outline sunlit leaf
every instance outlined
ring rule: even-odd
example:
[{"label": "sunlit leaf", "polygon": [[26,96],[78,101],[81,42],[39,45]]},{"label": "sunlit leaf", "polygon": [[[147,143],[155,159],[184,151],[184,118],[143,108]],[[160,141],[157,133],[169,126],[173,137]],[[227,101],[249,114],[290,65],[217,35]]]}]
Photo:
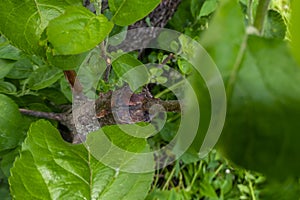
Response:
[{"label": "sunlit leaf", "polygon": [[292,51],[294,56],[299,64],[300,64],[300,56],[299,52],[300,50],[300,36],[299,38],[300,32],[300,1],[293,1],[292,4],[292,10],[291,25],[290,30],[292,38],[291,47],[292,45]]},{"label": "sunlit leaf", "polygon": [[[11,176],[9,180],[11,187],[11,192],[14,199],[31,199],[35,198],[50,199],[105,199],[109,200],[114,199],[121,199],[130,200],[135,199],[140,200],[144,199],[146,194],[150,187],[153,174],[151,173],[144,174],[119,172],[104,165],[94,158],[83,144],[77,145],[72,145],[63,141],[58,131],[48,122],[41,120],[31,125],[27,138],[23,144],[20,156],[16,161],[11,171]],[[108,131],[110,137],[114,138],[115,145],[123,141],[121,132]],[[131,147],[123,143],[123,147],[128,146],[131,151],[145,148],[142,144],[146,145],[145,140],[140,139],[139,145]]]},{"label": "sunlit leaf", "polygon": [[64,0],[58,1],[36,0],[19,1],[17,0],[9,0],[7,1],[0,1],[0,32],[15,46],[22,50],[30,54],[44,55],[44,50],[39,44],[40,37],[45,29],[48,25],[49,21],[53,19],[62,14],[67,6],[75,5],[80,6],[83,2],[80,0]]},{"label": "sunlit leaf", "polygon": [[130,25],[131,24],[141,19],[149,14],[160,2],[160,0],[143,1],[137,0],[110,0],[108,1],[110,9],[113,13],[112,21],[116,24],[122,26]]},{"label": "sunlit leaf", "polygon": [[110,32],[113,27],[113,24],[107,20],[107,18],[103,15],[99,15],[97,16],[85,8],[81,7],[70,7],[66,9],[65,13],[51,21],[48,26],[47,31],[48,39],[53,47],[53,55],[66,55],[77,54],[85,52],[91,49],[105,39],[105,38]]}]

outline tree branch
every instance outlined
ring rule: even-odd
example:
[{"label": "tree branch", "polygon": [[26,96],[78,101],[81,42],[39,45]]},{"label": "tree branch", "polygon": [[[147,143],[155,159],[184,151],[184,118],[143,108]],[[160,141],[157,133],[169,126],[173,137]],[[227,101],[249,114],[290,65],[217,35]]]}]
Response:
[{"label": "tree branch", "polygon": [[63,121],[64,115],[66,114],[60,113],[46,112],[31,110],[21,108],[19,109],[20,113],[21,113],[25,115],[31,116],[39,118],[43,118],[51,120],[62,121]]},{"label": "tree branch", "polygon": [[[169,101],[164,101],[160,99],[149,96],[146,91],[136,94],[132,92],[128,86],[125,86],[114,92],[110,91],[106,93],[100,93],[99,98],[95,102],[95,104],[83,104],[77,109],[88,110],[93,110],[92,108],[88,108],[84,106],[95,106],[96,116],[93,118],[97,118],[99,123],[101,127],[109,125],[120,124],[131,124],[139,122],[150,122],[152,117],[156,113],[152,113],[151,108],[156,105],[160,105],[154,110],[157,112],[181,112],[181,107],[179,101],[175,100]],[[20,108],[19,110],[22,114],[51,120],[55,120],[59,122],[66,127],[71,131],[73,135],[77,134],[74,121],[73,120],[73,115],[72,110],[62,113],[57,113],[37,111]],[[90,123],[87,120],[86,124]],[[128,94],[130,95],[128,100]],[[89,115],[93,113],[87,113]],[[89,119],[89,116],[85,118]],[[83,118],[85,116],[80,116]]]}]

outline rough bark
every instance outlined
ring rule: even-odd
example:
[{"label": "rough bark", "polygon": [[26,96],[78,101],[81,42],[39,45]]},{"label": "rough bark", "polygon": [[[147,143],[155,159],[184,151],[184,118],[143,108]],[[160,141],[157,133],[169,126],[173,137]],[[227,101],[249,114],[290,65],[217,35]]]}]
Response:
[{"label": "rough bark", "polygon": [[71,139],[74,135],[73,143],[79,143],[85,140],[86,134],[99,128],[107,125],[122,124],[131,124],[139,122],[150,122],[154,115],[160,112],[181,112],[181,107],[179,102],[175,100],[168,101],[164,101],[160,99],[149,96],[148,91],[143,91],[140,93],[136,94],[131,91],[127,85],[114,92],[110,91],[106,93],[100,93],[99,98],[95,101],[91,101],[86,99],[79,104],[78,106],[63,113],[56,113],[35,111],[24,109],[19,109],[21,113],[40,118],[44,118],[58,121],[69,129],[72,134]]}]

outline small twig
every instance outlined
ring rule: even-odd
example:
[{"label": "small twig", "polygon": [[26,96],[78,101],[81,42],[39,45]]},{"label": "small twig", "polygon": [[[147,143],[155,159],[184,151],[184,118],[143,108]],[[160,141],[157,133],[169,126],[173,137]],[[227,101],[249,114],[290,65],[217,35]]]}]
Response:
[{"label": "small twig", "polygon": [[253,23],[253,10],[252,12],[253,8],[253,0],[249,0],[248,7],[248,16],[249,24],[252,25]]},{"label": "small twig", "polygon": [[171,53],[161,62],[160,66],[163,66],[167,64],[170,60],[174,58],[174,55],[175,54]]},{"label": "small twig", "polygon": [[262,33],[265,20],[266,15],[267,16],[269,5],[271,0],[260,0],[257,8],[255,21],[254,22],[254,27],[260,32],[258,33]]},{"label": "small twig", "polygon": [[48,120],[63,121],[64,119],[64,117],[65,113],[60,113],[46,112],[31,110],[20,108],[19,110],[22,114],[35,117],[39,118],[50,119]]},{"label": "small twig", "polygon": [[94,0],[94,4],[93,2],[96,11],[96,15],[100,15],[101,14],[102,6],[102,0]]},{"label": "small twig", "polygon": [[173,168],[170,174],[169,175],[169,176],[162,189],[162,190],[166,190],[168,188],[169,184],[173,177],[176,171],[176,167],[173,167]]},{"label": "small twig", "polygon": [[241,45],[234,64],[233,69],[229,77],[229,79],[227,83],[226,88],[227,97],[229,100],[232,96],[233,91],[234,87],[234,85],[236,81],[238,74],[239,70],[240,70],[243,59],[246,51],[248,38],[248,35],[246,34],[243,39],[243,41]]}]

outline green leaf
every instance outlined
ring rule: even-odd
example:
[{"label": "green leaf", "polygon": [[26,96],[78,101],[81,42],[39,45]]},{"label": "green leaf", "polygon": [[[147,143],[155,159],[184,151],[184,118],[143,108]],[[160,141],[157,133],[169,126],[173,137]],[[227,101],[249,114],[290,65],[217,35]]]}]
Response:
[{"label": "green leaf", "polygon": [[204,2],[207,2],[204,0],[191,0],[190,4],[190,8],[192,16],[195,18],[197,18],[198,17],[202,6],[203,6]]},{"label": "green leaf", "polygon": [[[115,25],[110,33],[108,41],[108,45],[116,46],[120,44],[126,39],[128,26],[121,26]],[[116,35],[118,34],[118,36],[114,36]],[[110,39],[113,38],[113,40]]]},{"label": "green leaf", "polygon": [[193,4],[196,4],[200,6],[198,1],[203,1],[201,0],[192,0],[192,2],[185,0],[180,3],[176,11],[171,19],[168,23],[169,24],[176,30],[182,32],[186,26],[194,21],[193,14],[197,13],[200,10],[197,10],[198,6],[196,7],[191,8]]},{"label": "green leaf", "polygon": [[50,51],[47,51],[46,56],[47,56],[47,60],[49,64],[49,65],[65,70],[69,70],[78,68],[82,63],[88,54],[90,52],[87,52],[75,55],[52,55],[54,54]]},{"label": "green leaf", "polygon": [[0,151],[15,148],[18,144],[23,138],[23,131],[21,127],[23,126],[22,122],[22,118],[17,106],[11,99],[4,95],[0,94],[0,105],[1,109],[0,114]]},{"label": "green leaf", "polygon": [[0,58],[0,79],[4,78],[11,70],[13,67],[15,63],[15,61],[3,59]]},{"label": "green leaf", "polygon": [[300,192],[299,183],[297,179],[295,178],[291,179],[290,179],[283,181],[285,182],[272,182],[267,184],[262,190],[260,195],[263,199],[270,200],[278,199],[283,200],[287,200],[298,199],[299,197]]},{"label": "green leaf", "polygon": [[69,84],[67,80],[64,77],[60,79],[60,89],[61,91],[67,99],[71,102],[72,102],[72,92]]},{"label": "green leaf", "polygon": [[299,38],[300,32],[300,1],[293,1],[292,4],[292,11],[291,22],[290,31],[292,39],[291,45],[293,54],[297,61],[300,66],[300,53],[299,55],[300,47],[300,36]]},{"label": "green leaf", "polygon": [[130,88],[134,91],[145,84],[148,83],[149,79],[149,74],[147,69],[144,65],[143,63],[142,63],[131,55],[127,54],[124,54],[113,61],[112,65],[115,73],[117,74],[117,76],[129,84]]},{"label": "green leaf", "polygon": [[[250,37],[248,41],[249,48],[247,50],[237,78],[232,96],[230,100],[230,109],[228,113],[227,120],[222,140],[226,146],[225,151],[235,162],[249,168],[266,173],[272,177],[283,178],[290,175],[299,175],[299,170],[300,164],[298,154],[300,150],[299,146],[297,142],[300,138],[297,133],[300,127],[296,120],[300,118],[300,91],[297,85],[300,84],[300,69],[293,60],[290,55],[286,44],[275,40],[268,40],[255,37]],[[279,173],[277,171],[281,169],[287,169]]]},{"label": "green leaf", "polygon": [[211,24],[208,30],[204,34],[202,38],[201,43],[209,53],[214,60],[226,82],[232,70],[232,66],[234,66],[240,47],[243,42],[246,32],[243,19],[244,17],[239,6],[233,0],[232,2],[224,3],[215,15]]},{"label": "green leaf", "polygon": [[20,149],[19,146],[18,147],[10,151],[2,156],[1,155],[0,167],[6,177],[9,177],[10,175],[10,169],[13,165],[13,163],[15,159],[19,154]]},{"label": "green leaf", "polygon": [[[102,164],[91,155],[83,144],[77,145],[70,144],[63,141],[58,131],[48,122],[42,120],[33,123],[28,133],[28,136],[22,146],[22,150],[19,158],[15,161],[14,166],[11,170],[11,177],[8,179],[11,186],[11,193],[14,199],[99,199],[103,200],[108,199],[126,199],[130,200],[135,199],[144,199],[151,185],[153,173],[141,174],[134,174],[116,171]],[[109,132],[116,141],[117,144],[126,141],[122,136],[118,138],[119,132]],[[141,145],[130,147],[130,143],[123,144],[133,151],[146,147]],[[146,144],[145,139],[142,144]]]},{"label": "green leaf", "polygon": [[205,36],[204,41],[205,46],[221,71],[225,82],[228,101],[228,111],[225,126],[218,144],[218,148],[236,163],[250,169],[259,171],[265,173],[272,178],[285,178],[288,176],[299,175],[300,160],[298,154],[300,150],[298,142],[300,138],[298,131],[300,127],[297,121],[300,116],[300,90],[298,86],[300,83],[300,68],[293,60],[285,42],[279,40],[262,38],[254,36],[250,36],[245,33],[244,21],[238,4],[233,1],[229,1],[219,11]]},{"label": "green leaf", "polygon": [[190,74],[192,71],[193,66],[187,61],[183,59],[180,59],[177,61],[178,65],[178,66],[181,72],[186,75]]},{"label": "green leaf", "polygon": [[[242,44],[245,33],[244,22],[242,19],[244,18],[239,6],[235,1],[227,1],[222,4],[215,14],[208,30],[203,34],[201,42],[202,45],[212,58],[222,75],[224,82],[228,82],[228,79],[234,65],[239,51],[240,45]],[[199,158],[198,154],[207,132],[211,118],[211,103],[210,94],[207,88],[206,84],[201,75],[200,76],[194,68],[189,78],[197,95],[199,105],[194,105],[195,109],[191,109],[191,114],[197,107],[200,109],[201,121],[197,134],[188,152],[195,155]],[[179,37],[181,48],[185,53],[185,54],[193,56],[195,51],[191,43],[190,45],[185,37]],[[210,59],[198,59],[202,66],[212,66]],[[201,56],[205,58],[208,56],[204,54],[196,57],[202,58]]]},{"label": "green leaf", "polygon": [[33,71],[33,66],[30,60],[26,58],[23,58],[15,62],[13,67],[10,71],[6,76],[7,78],[16,79],[21,79],[28,78]]},{"label": "green leaf", "polygon": [[211,199],[218,199],[218,197],[215,191],[215,190],[211,184],[205,181],[204,181],[200,183],[200,188],[199,188],[201,192],[201,196],[202,195],[206,197],[209,197]]},{"label": "green leaf", "polygon": [[23,1],[21,2],[17,0],[10,0],[8,1],[0,1],[0,31],[11,43],[13,45],[26,52],[30,54],[44,55],[44,51],[43,47],[39,46],[39,41],[43,32],[48,25],[49,21],[50,21],[63,13],[65,8],[71,5],[75,5],[79,6],[83,4],[81,0],[69,0],[53,1],[31,0]]},{"label": "green leaf", "polygon": [[116,24],[122,26],[126,26],[132,24],[137,21],[148,15],[155,7],[159,5],[160,1],[160,0],[143,1],[137,0],[109,0],[108,3],[109,3],[109,7],[110,9],[113,13],[112,21]]},{"label": "green leaf", "polygon": [[284,21],[280,13],[274,10],[269,10],[268,13],[267,18],[265,22],[264,31],[264,36],[270,38],[284,39],[286,34],[287,29]]},{"label": "green leaf", "polygon": [[61,91],[55,88],[46,88],[38,91],[39,95],[43,97],[57,105],[68,104],[69,102],[66,98]]},{"label": "green leaf", "polygon": [[0,58],[4,59],[17,60],[21,58],[22,52],[18,49],[9,44],[9,43],[2,35],[0,38]]},{"label": "green leaf", "polygon": [[181,194],[181,192],[184,193],[184,190],[182,190],[176,191],[175,189],[169,190],[162,190],[156,189],[148,195],[146,199],[147,200],[180,200],[185,199],[184,195]]},{"label": "green leaf", "polygon": [[2,180],[0,179],[1,180],[0,187],[0,195],[2,200],[11,200],[11,196],[9,190],[9,185],[7,180]]},{"label": "green leaf", "polygon": [[200,12],[199,17],[207,16],[214,12],[218,6],[218,0],[206,0],[201,8]]},{"label": "green leaf", "polygon": [[87,51],[93,48],[98,44],[103,41],[113,28],[113,24],[107,20],[107,18],[103,15],[99,15],[97,16],[91,12],[87,9],[82,7],[68,7],[65,12],[65,13],[51,21],[50,22],[47,29],[48,40],[53,47],[53,55],[66,55],[79,54]]},{"label": "green leaf", "polygon": [[51,85],[61,78],[63,75],[62,71],[60,69],[56,68],[50,68],[47,66],[43,66],[34,71],[30,76],[27,83],[29,88],[33,90],[37,90],[45,88]]},{"label": "green leaf", "polygon": [[101,80],[106,69],[106,64],[105,60],[101,57],[101,52],[100,48],[94,48],[89,54],[81,65],[77,73],[77,77],[83,88],[84,93],[85,92],[94,92],[97,87],[100,80]]},{"label": "green leaf", "polygon": [[11,94],[16,94],[17,89],[16,89],[15,85],[9,82],[0,81],[0,93]]}]

